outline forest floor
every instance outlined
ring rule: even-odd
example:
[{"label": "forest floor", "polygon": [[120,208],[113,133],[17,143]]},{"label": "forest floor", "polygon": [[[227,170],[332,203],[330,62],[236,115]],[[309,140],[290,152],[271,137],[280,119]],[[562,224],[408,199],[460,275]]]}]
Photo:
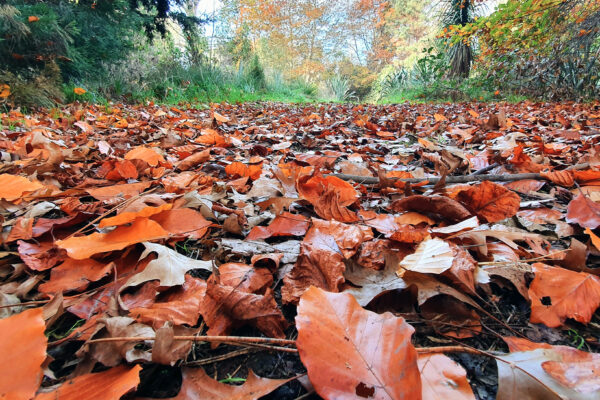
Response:
[{"label": "forest floor", "polygon": [[600,107],[595,105],[521,103],[513,104],[294,105],[278,103],[217,104],[203,110],[154,105],[147,106],[74,104],[46,112],[0,114],[0,219],[3,225],[0,269],[0,397],[38,400],[59,398],[130,399],[156,398],[257,399],[341,398],[506,399],[532,392],[539,398],[593,398],[600,395],[600,237]]}]

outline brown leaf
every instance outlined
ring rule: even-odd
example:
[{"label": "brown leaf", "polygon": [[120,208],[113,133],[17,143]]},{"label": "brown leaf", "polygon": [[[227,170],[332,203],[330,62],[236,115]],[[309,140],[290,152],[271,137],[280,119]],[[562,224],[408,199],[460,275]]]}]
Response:
[{"label": "brown leaf", "polygon": [[461,191],[458,195],[458,200],[463,204],[474,214],[485,222],[496,222],[514,216],[519,209],[520,199],[518,195],[502,186],[489,181],[484,181],[467,190]]},{"label": "brown leaf", "polygon": [[192,326],[197,324],[200,313],[200,307],[206,291],[206,285],[205,281],[186,275],[185,282],[181,287],[175,288],[163,295],[148,307],[141,306],[130,308],[129,315],[141,323],[151,324],[155,329],[163,326],[165,322],[171,322],[175,325],[179,325],[186,324]]},{"label": "brown leaf", "polygon": [[323,221],[314,219],[313,225],[302,242],[298,259],[292,270],[284,278],[284,285],[282,289],[282,300],[286,303],[297,303],[302,293],[312,285],[321,288],[335,292],[339,291],[344,281],[343,273],[345,269],[344,260],[353,256],[361,242],[372,238],[372,233],[355,225],[348,225],[334,221]]},{"label": "brown leaf", "polygon": [[417,353],[410,340],[414,329],[400,317],[394,317],[391,313],[378,314],[362,309],[351,294],[339,293],[328,293],[312,286],[303,295],[299,305],[296,320],[298,332],[297,346],[303,363],[307,369],[310,380],[318,394],[326,399],[359,398],[392,399],[421,399],[421,382],[417,364]]},{"label": "brown leaf", "polygon": [[600,204],[594,202],[582,194],[580,194],[568,204],[566,219],[567,223],[576,223],[585,228],[596,229],[600,224]]},{"label": "brown leaf", "polygon": [[471,217],[471,213],[462,205],[456,201],[444,196],[435,196],[413,195],[393,202],[390,208],[394,211],[411,211],[431,213],[437,215],[443,219],[447,219],[451,222],[459,222]]},{"label": "brown leaf", "polygon": [[270,393],[284,384],[295,378],[285,379],[273,379],[261,378],[255,375],[253,371],[249,369],[248,377],[243,385],[237,386],[221,383],[209,377],[202,368],[182,368],[183,382],[178,395],[171,399],[176,400],[198,399],[207,400],[256,400]]},{"label": "brown leaf", "polygon": [[[208,280],[206,293],[201,308],[201,313],[206,323],[209,327],[208,335],[227,335],[235,328],[248,324],[254,326],[268,336],[281,338],[285,337],[283,330],[287,327],[287,323],[277,306],[271,289],[267,287],[263,294],[245,293],[243,284],[246,280],[246,275],[240,280],[221,282],[219,278],[213,274]],[[249,288],[255,288],[254,284],[248,282]],[[260,285],[261,292],[265,285]]]}]

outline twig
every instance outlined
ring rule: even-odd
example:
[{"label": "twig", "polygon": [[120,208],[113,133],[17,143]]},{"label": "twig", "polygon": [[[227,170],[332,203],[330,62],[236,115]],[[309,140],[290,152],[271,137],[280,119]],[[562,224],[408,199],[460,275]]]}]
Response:
[{"label": "twig", "polygon": [[480,175],[492,170],[493,169],[499,166],[499,164],[498,163],[494,163],[490,165],[489,165],[486,167],[484,167],[472,173],[471,175],[475,176],[476,175]]},{"label": "twig", "polygon": [[416,348],[417,353],[424,354],[422,353],[429,354],[454,353],[465,353],[479,355],[488,355],[488,352],[484,352],[484,351],[469,347],[459,346],[441,346],[437,347],[422,347]]},{"label": "twig", "polygon": [[[294,345],[297,343],[293,340],[273,338],[249,337],[227,336],[174,336],[172,340],[179,341],[187,341],[220,342],[252,344],[256,343],[261,344]],[[147,336],[141,337],[114,337],[94,339],[88,341],[87,343],[115,342],[142,341],[152,341],[156,338]]]},{"label": "twig", "polygon": [[[539,173],[521,173],[519,174],[489,175],[475,174],[459,176],[448,176],[445,178],[447,184],[456,183],[464,183],[486,181],[509,182],[528,179],[539,180],[548,180]],[[345,174],[330,174],[327,176],[334,176],[342,180],[353,181],[365,184],[378,184],[380,180],[376,177],[370,177]],[[414,184],[418,184],[423,182],[427,182],[430,184],[435,184],[439,182],[441,178],[439,177],[419,178],[395,178],[387,178],[391,181],[396,181]],[[569,168],[569,170],[578,170],[588,168],[589,164],[585,163],[575,165]]]},{"label": "twig", "polygon": [[259,348],[243,348],[224,354],[203,359],[186,363],[184,365],[188,366],[193,365],[204,365],[211,364],[217,362],[222,361],[239,356],[259,351]]}]

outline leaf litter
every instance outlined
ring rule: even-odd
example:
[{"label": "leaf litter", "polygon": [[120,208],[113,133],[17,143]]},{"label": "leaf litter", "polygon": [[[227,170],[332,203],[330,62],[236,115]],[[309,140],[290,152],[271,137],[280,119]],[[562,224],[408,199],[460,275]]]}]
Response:
[{"label": "leaf litter", "polygon": [[[4,248],[0,254],[0,330],[1,346],[0,397],[20,399],[73,398],[301,398],[437,399],[590,398],[600,397],[600,279],[600,154],[600,115],[594,105],[525,103],[518,104],[388,105],[289,105],[273,103],[215,104],[205,109],[185,109],[151,104],[144,106],[74,104],[54,111],[24,114],[15,109],[1,114],[0,147],[3,161],[0,172],[0,213]],[[502,126],[487,123],[502,115]]]}]

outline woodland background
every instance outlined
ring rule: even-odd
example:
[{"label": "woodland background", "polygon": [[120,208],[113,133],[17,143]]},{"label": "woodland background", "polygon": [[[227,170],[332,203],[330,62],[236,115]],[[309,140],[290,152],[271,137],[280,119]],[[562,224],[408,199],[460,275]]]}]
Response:
[{"label": "woodland background", "polygon": [[577,100],[595,98],[599,91],[600,2],[595,0],[529,0],[525,1],[431,0],[95,0],[10,0],[0,7],[0,100],[4,105],[49,106],[78,99],[102,103],[112,100],[135,102],[147,100],[178,104],[223,101],[279,100],[283,101],[396,102],[407,100],[503,100],[516,101],[526,98],[557,100]]}]

